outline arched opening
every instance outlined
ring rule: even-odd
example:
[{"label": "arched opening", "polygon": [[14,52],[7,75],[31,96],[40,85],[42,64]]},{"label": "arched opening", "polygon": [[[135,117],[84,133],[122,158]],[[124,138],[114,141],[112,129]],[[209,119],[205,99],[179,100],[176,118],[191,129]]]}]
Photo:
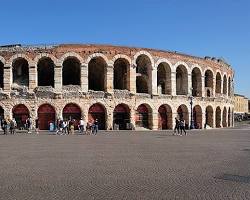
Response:
[{"label": "arched opening", "polygon": [[49,130],[49,126],[51,122],[54,124],[55,124],[55,119],[56,113],[54,107],[49,104],[44,104],[40,106],[39,107],[37,113],[38,111],[38,121],[39,129],[42,130]]},{"label": "arched opening", "polygon": [[161,105],[158,110],[158,126],[159,130],[171,129],[173,128],[172,123],[172,110],[170,106],[166,104],[162,105]]},{"label": "arched opening", "polygon": [[183,65],[181,65],[177,67],[176,72],[176,94],[179,95],[187,95],[188,93],[188,75],[186,67]]},{"label": "arched opening", "polygon": [[78,127],[79,122],[81,118],[81,110],[79,106],[73,103],[70,103],[66,105],[63,109],[63,119],[66,120],[73,120],[74,122],[75,129],[79,128]]},{"label": "arched opening", "polygon": [[229,76],[228,83],[228,95],[230,98],[231,94],[231,78]]},{"label": "arched opening", "polygon": [[151,116],[152,112],[149,106],[145,105],[146,104],[142,104],[140,105],[139,105],[136,111],[136,125],[137,127],[141,127],[149,129],[151,125]]},{"label": "arched opening", "polygon": [[104,107],[100,104],[96,103],[97,104],[93,104],[89,109],[88,116],[88,120],[90,123],[94,123],[97,118],[98,121],[98,128],[101,130],[105,130],[106,128],[106,112]]},{"label": "arched opening", "polygon": [[221,94],[221,80],[222,82],[221,76],[219,72],[217,72],[216,77],[216,92],[217,94]]},{"label": "arched opening", "polygon": [[213,127],[213,110],[212,106],[207,106],[206,109],[206,114],[205,112],[206,118],[205,123],[207,127],[208,124],[209,127]]},{"label": "arched opening", "polygon": [[227,93],[227,79],[226,75],[224,75],[223,80],[223,94],[226,95]]},{"label": "arched opening", "polygon": [[130,110],[128,106],[124,104],[120,104],[116,106],[113,113],[113,123],[114,127],[117,126],[119,127],[119,130],[125,130],[129,129],[130,121]]},{"label": "arched opening", "polygon": [[158,65],[157,72],[157,82],[158,90],[158,94],[166,94],[171,95],[171,70],[170,66],[166,63],[161,63]]},{"label": "arched opening", "polygon": [[63,62],[62,77],[63,81],[63,85],[80,85],[81,83],[81,72],[80,61],[78,59],[71,57],[69,58],[68,58]]},{"label": "arched opening", "polygon": [[181,121],[182,119],[185,120],[185,126],[188,130],[189,126],[189,114],[188,109],[186,105],[183,104],[179,106],[177,110],[178,117]]},{"label": "arched opening", "polygon": [[226,107],[224,107],[223,112],[223,116],[222,123],[223,127],[227,127],[227,111]]},{"label": "arched opening", "polygon": [[128,61],[127,60],[123,58],[120,58],[116,60],[114,64],[114,80],[113,78],[114,89],[125,90],[129,90],[129,66],[130,66]]},{"label": "arched opening", "polygon": [[231,109],[229,107],[228,114],[228,127],[231,127]]},{"label": "arched opening", "polygon": [[15,83],[18,86],[29,86],[29,68],[28,61],[23,58],[17,58],[13,63],[12,73],[13,75],[13,81],[15,87]]},{"label": "arched opening", "polygon": [[92,58],[88,65],[88,78],[89,90],[100,91],[105,91],[106,89],[105,83],[106,81],[107,65],[105,61],[102,57],[94,57],[96,58]]},{"label": "arched opening", "polygon": [[28,108],[24,105],[23,104],[19,104],[15,106],[12,110],[13,119],[14,117],[15,119],[17,124],[17,128],[20,129],[25,128],[25,125],[26,121],[30,115],[29,112]]},{"label": "arched opening", "polygon": [[140,55],[136,60],[136,92],[139,93],[151,93],[152,73],[152,64],[149,57],[145,55]]},{"label": "arched opening", "polygon": [[53,61],[49,58],[45,57],[41,59],[40,59],[37,66],[38,80],[38,86],[50,86],[54,87],[54,69],[55,65]]},{"label": "arched opening", "polygon": [[4,65],[1,61],[0,64],[0,88],[2,88],[3,90],[4,84]]},{"label": "arched opening", "polygon": [[206,70],[205,75],[205,87],[211,88],[213,91],[213,74],[211,70]]},{"label": "arched opening", "polygon": [[0,121],[1,123],[4,118],[4,110],[0,105]]},{"label": "arched opening", "polygon": [[197,106],[194,106],[193,111],[193,115],[194,125],[195,129],[202,129],[202,110],[200,106],[199,105],[195,105]]},{"label": "arched opening", "polygon": [[221,126],[221,111],[220,107],[217,107],[216,110],[216,128],[220,128]]},{"label": "arched opening", "polygon": [[202,85],[201,72],[199,68],[195,67],[192,71],[192,96],[199,97],[203,96],[202,95]]}]

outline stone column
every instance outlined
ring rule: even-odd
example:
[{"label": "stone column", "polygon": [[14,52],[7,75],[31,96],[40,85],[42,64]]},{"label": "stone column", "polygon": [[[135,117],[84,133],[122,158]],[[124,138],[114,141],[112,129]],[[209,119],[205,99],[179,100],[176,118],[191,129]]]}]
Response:
[{"label": "stone column", "polygon": [[3,84],[3,88],[4,92],[5,92],[9,93],[11,89],[12,79],[12,72],[11,65],[6,63],[6,65],[4,67],[4,75],[3,79],[4,77]]},{"label": "stone column", "polygon": [[129,88],[131,93],[135,94],[136,92],[136,68],[132,66],[130,66],[129,77]]},{"label": "stone column", "polygon": [[216,106],[214,110],[213,108],[213,128],[216,128]]},{"label": "stone column", "polygon": [[36,88],[38,83],[37,82],[37,69],[35,65],[31,65],[30,67],[29,65],[29,90],[32,91]]},{"label": "stone column", "polygon": [[216,78],[213,78],[213,95],[210,95],[214,97],[216,96]]},{"label": "stone column", "polygon": [[221,84],[221,89],[220,93],[222,96],[223,92],[223,79],[222,77]]},{"label": "stone column", "polygon": [[130,122],[134,125],[132,126],[136,127],[136,123],[135,125],[136,121],[136,109],[135,111],[133,107],[130,112]]},{"label": "stone column", "polygon": [[156,95],[158,94],[157,87],[157,69],[153,67],[152,71],[152,75],[151,88],[151,94]]},{"label": "stone column", "polygon": [[171,72],[171,87],[172,85],[171,90],[172,90],[171,93],[172,96],[176,96],[176,72]]},{"label": "stone column", "polygon": [[114,71],[113,65],[108,65],[107,67],[107,71],[105,81],[105,91],[109,93],[113,93],[113,69]]},{"label": "stone column", "polygon": [[83,92],[88,92],[88,65],[84,63],[84,64],[81,65],[81,88]]},{"label": "stone column", "polygon": [[203,76],[201,76],[201,83],[202,93],[202,97],[205,97],[206,96],[205,92],[206,94],[205,89],[205,77]]},{"label": "stone column", "polygon": [[151,117],[153,118],[151,119],[152,125],[151,126],[152,130],[158,130],[158,112],[154,111],[153,112]]},{"label": "stone column", "polygon": [[188,76],[188,80],[187,91],[187,95],[190,95],[188,94],[192,95],[192,92],[191,87],[193,90],[192,85],[192,74],[189,73]]},{"label": "stone column", "polygon": [[56,65],[54,69],[54,81],[55,89],[59,91],[63,90],[62,89],[62,65]]},{"label": "stone column", "polygon": [[111,112],[107,111],[107,117],[106,126],[107,130],[113,130],[113,111],[109,111]]},{"label": "stone column", "polygon": [[201,127],[203,130],[206,122],[206,109],[205,112],[202,112],[202,122]]}]

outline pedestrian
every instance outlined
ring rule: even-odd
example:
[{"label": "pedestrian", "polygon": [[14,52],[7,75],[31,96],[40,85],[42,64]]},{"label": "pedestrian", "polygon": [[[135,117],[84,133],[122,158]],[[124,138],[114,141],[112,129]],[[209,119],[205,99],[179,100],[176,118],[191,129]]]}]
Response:
[{"label": "pedestrian", "polygon": [[177,129],[177,135],[179,135],[180,125],[180,121],[176,116],[175,118],[175,122],[174,135],[175,135]]},{"label": "pedestrian", "polygon": [[31,133],[32,122],[30,117],[28,118],[27,118],[26,122],[26,126],[29,134],[30,133]]},{"label": "pedestrian", "polygon": [[79,122],[79,129],[81,134],[85,133],[84,132],[84,123],[85,125],[83,118],[81,118]]},{"label": "pedestrian", "polygon": [[92,126],[92,134],[95,134],[96,135],[98,131],[99,127],[97,126],[99,126],[98,119],[96,119]]},{"label": "pedestrian", "polygon": [[2,122],[3,126],[2,128],[4,132],[4,133],[2,134],[7,135],[8,130],[7,129],[8,123],[7,125],[7,120],[5,119],[4,118]]},{"label": "pedestrian", "polygon": [[185,134],[186,136],[187,134],[185,128],[185,121],[186,120],[182,119],[180,121],[180,125],[181,137],[182,135],[182,130]]},{"label": "pedestrian", "polygon": [[62,126],[62,134],[67,134],[68,133],[67,128],[67,122],[64,118]]},{"label": "pedestrian", "polygon": [[12,119],[10,122],[10,134],[15,134],[15,131],[16,123],[15,119]]},{"label": "pedestrian", "polygon": [[91,131],[92,127],[91,129],[91,123],[87,122],[86,127],[86,135],[90,135]]},{"label": "pedestrian", "polygon": [[37,117],[35,121],[35,126],[36,134],[39,134],[39,121]]},{"label": "pedestrian", "polygon": [[74,120],[70,120],[69,125],[70,134],[73,135],[74,135]]}]

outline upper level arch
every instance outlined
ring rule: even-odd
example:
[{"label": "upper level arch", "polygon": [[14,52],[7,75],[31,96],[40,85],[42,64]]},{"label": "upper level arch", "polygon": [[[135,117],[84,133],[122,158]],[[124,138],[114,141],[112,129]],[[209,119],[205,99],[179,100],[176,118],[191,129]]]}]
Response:
[{"label": "upper level arch", "polygon": [[66,60],[70,58],[72,58],[77,59],[80,64],[84,63],[84,61],[82,57],[78,54],[74,52],[68,52],[64,54],[63,54],[59,60],[61,64]]}]

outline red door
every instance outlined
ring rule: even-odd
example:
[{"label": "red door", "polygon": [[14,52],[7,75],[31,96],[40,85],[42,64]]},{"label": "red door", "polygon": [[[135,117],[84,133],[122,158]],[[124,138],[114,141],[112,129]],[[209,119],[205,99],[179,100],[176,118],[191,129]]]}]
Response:
[{"label": "red door", "polygon": [[101,130],[105,130],[106,125],[105,112],[105,111],[102,105],[98,104],[95,104],[91,106],[89,110],[88,117],[88,121],[91,123],[93,123],[97,118],[98,122],[98,128]]},{"label": "red door", "polygon": [[45,105],[41,105],[38,110],[38,121],[39,129],[42,130],[49,130],[49,123],[51,122],[55,123],[55,112],[54,108],[51,105],[47,104],[43,104]]},{"label": "red door", "polygon": [[25,123],[28,117],[29,117],[29,113],[28,108],[24,105],[22,104],[18,104],[20,105],[16,105],[13,109],[13,119],[14,117],[17,123],[17,127],[19,128],[23,128],[25,127]]},{"label": "red door", "polygon": [[163,106],[161,106],[158,111],[158,125],[159,129],[163,129],[162,130],[169,128],[167,126],[167,111],[165,107]]}]

